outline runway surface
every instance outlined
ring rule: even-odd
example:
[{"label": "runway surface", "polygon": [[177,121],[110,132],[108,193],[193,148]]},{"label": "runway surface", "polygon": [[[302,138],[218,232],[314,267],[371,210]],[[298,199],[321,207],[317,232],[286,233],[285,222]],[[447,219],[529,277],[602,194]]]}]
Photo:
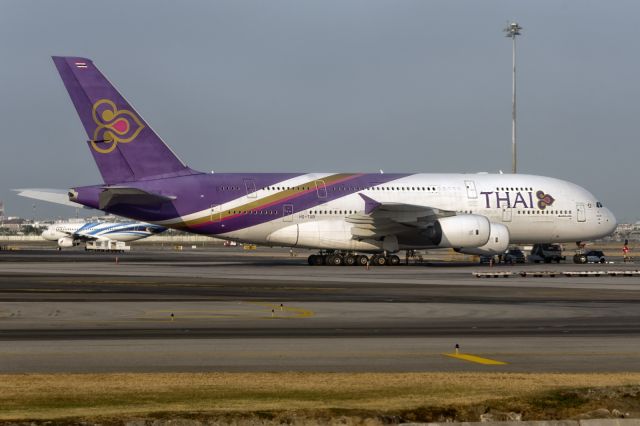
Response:
[{"label": "runway surface", "polygon": [[[184,252],[150,249],[119,255],[90,253],[28,250],[17,252],[0,252],[0,372],[201,371],[640,371],[640,277],[475,278],[471,272],[488,270],[487,266],[440,263],[428,265],[389,267],[309,267],[305,257],[291,258],[286,251],[263,249],[247,253],[235,248],[211,248]],[[613,270],[636,269],[635,265],[560,265],[495,266],[494,270]],[[442,355],[453,352],[457,343],[459,352],[506,363],[499,365],[488,365]]]}]

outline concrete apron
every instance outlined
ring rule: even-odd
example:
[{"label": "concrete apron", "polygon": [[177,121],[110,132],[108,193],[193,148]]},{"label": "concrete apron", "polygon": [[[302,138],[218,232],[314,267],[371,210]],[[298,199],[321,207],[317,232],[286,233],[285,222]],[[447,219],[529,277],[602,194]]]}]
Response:
[{"label": "concrete apron", "polygon": [[422,423],[401,423],[401,425],[408,426],[640,426],[640,419],[588,419],[584,420],[561,420],[539,421],[509,421],[469,422],[444,422]]}]

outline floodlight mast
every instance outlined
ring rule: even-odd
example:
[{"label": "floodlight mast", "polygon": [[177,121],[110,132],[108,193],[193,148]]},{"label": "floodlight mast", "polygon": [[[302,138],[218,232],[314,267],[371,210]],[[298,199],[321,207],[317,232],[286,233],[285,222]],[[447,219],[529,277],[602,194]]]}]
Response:
[{"label": "floodlight mast", "polygon": [[508,24],[506,28],[502,30],[506,33],[506,37],[512,38],[512,173],[517,173],[517,161],[516,138],[516,36],[520,35],[522,27],[515,21]]}]

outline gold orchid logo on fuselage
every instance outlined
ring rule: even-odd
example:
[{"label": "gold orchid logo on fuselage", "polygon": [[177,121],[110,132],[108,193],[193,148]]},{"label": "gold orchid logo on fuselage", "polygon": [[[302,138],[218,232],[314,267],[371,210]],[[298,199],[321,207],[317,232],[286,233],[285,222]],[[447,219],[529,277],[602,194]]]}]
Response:
[{"label": "gold orchid logo on fuselage", "polygon": [[119,143],[129,143],[135,139],[145,126],[137,116],[131,111],[124,109],[118,109],[113,101],[106,99],[101,99],[94,103],[92,110],[92,117],[97,126],[94,132],[91,142],[93,149],[97,152],[105,154],[113,151]]},{"label": "gold orchid logo on fuselage", "polygon": [[547,206],[552,206],[555,200],[555,198],[548,194],[547,194],[543,191],[536,191],[536,196],[538,200],[537,205],[539,209],[544,210]]}]

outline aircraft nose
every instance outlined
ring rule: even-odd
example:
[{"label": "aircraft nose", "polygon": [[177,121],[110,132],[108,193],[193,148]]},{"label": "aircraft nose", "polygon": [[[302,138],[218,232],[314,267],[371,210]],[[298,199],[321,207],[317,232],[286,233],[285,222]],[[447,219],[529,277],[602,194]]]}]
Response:
[{"label": "aircraft nose", "polygon": [[607,235],[613,233],[617,226],[617,221],[614,215],[608,208],[604,208],[604,217],[603,226],[605,226],[607,231]]}]

